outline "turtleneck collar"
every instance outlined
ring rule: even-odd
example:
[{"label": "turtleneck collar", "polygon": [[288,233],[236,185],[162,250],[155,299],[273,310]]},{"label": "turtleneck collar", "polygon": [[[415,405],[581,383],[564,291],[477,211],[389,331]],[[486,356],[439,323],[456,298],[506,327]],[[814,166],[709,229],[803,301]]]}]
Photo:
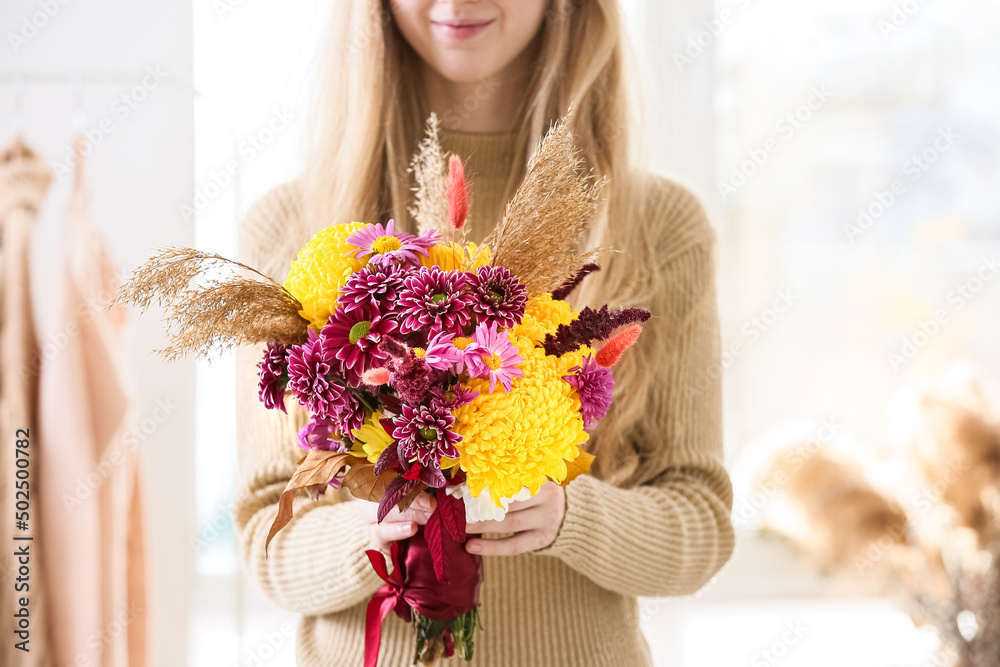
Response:
[{"label": "turtleneck collar", "polygon": [[439,139],[444,153],[453,153],[461,157],[464,163],[471,194],[468,224],[468,239],[480,243],[499,221],[507,202],[504,190],[515,160],[516,148],[516,133],[473,133],[442,129],[439,132]]}]

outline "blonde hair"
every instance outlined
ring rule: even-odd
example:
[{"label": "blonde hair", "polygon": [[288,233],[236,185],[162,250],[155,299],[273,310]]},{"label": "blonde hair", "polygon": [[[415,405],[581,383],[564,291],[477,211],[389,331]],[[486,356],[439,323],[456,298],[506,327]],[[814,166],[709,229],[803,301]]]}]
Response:
[{"label": "blonde hair", "polygon": [[[349,220],[382,221],[392,217],[407,230],[415,227],[408,210],[412,195],[408,167],[430,113],[420,88],[419,58],[395,25],[387,0],[345,0],[337,3],[322,58],[318,96],[314,107],[303,184],[303,217],[309,229],[294,230],[306,238],[332,222]],[[601,272],[588,278],[572,299],[575,305],[642,305],[656,276],[655,246],[647,226],[640,225],[633,195],[634,152],[629,131],[637,119],[626,76],[627,55],[618,0],[552,0],[538,36],[528,48],[537,49],[537,59],[514,123],[517,151],[507,187],[508,200],[523,177],[525,163],[551,125],[573,107],[571,130],[586,167],[609,179],[601,214],[591,227],[589,244],[614,246],[627,261],[605,258]],[[655,462],[660,449],[640,425],[651,416],[641,400],[617,400],[595,437],[596,475],[622,485],[638,484],[663,471]],[[624,360],[615,370],[617,385],[633,396],[644,396],[651,381],[651,369]],[[638,260],[650,267],[640,278],[632,268]]]}]

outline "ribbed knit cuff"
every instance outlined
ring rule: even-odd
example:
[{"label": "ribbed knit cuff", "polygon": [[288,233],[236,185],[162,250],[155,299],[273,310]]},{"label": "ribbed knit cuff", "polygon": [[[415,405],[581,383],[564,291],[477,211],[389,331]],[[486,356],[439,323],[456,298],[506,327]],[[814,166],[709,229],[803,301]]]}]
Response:
[{"label": "ribbed knit cuff", "polygon": [[541,554],[555,556],[572,565],[576,558],[587,555],[588,545],[593,543],[595,533],[600,530],[600,512],[596,506],[600,499],[600,481],[589,475],[581,475],[565,487],[566,505],[565,514],[557,536],[551,545],[535,552]]}]

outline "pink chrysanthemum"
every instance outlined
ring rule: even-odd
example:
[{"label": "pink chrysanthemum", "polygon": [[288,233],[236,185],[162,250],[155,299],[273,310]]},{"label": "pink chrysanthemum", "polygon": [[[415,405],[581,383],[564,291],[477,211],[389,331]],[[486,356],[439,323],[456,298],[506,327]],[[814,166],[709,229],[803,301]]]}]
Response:
[{"label": "pink chrysanthemum", "polygon": [[412,407],[404,404],[402,408],[402,414],[392,419],[394,426],[392,436],[397,439],[400,458],[404,457],[409,461],[415,460],[425,467],[439,468],[442,456],[456,458],[460,455],[455,445],[462,437],[450,429],[455,420],[449,410],[433,402],[430,406],[422,405]]},{"label": "pink chrysanthemum", "polygon": [[495,389],[496,381],[500,381],[506,391],[510,392],[513,378],[524,378],[523,372],[516,365],[524,362],[517,349],[511,342],[506,331],[496,330],[492,325],[480,324],[473,333],[473,340],[478,346],[473,354],[466,354],[465,361],[468,374],[472,377],[489,378],[491,394]]},{"label": "pink chrysanthemum", "polygon": [[277,409],[287,413],[284,401],[285,392],[289,380],[287,370],[287,359],[289,348],[280,344],[272,343],[267,346],[262,361],[258,363],[259,373],[259,397],[266,409]]},{"label": "pink chrysanthemum", "polygon": [[432,247],[440,239],[436,231],[424,232],[418,237],[402,231],[396,232],[394,228],[394,220],[390,219],[384,228],[381,224],[369,225],[347,238],[345,242],[358,247],[345,254],[353,254],[359,259],[370,255],[369,263],[379,265],[389,265],[398,262],[412,264],[419,264],[417,253],[428,256],[427,248]]},{"label": "pink chrysanthemum", "polygon": [[320,332],[320,336],[334,353],[340,373],[351,386],[359,386],[362,381],[361,375],[370,368],[383,365],[388,356],[380,349],[379,344],[382,339],[395,331],[396,325],[392,319],[384,317],[373,307],[367,305],[348,312],[337,309]]},{"label": "pink chrysanthemum", "polygon": [[376,308],[383,314],[387,314],[393,310],[395,300],[404,287],[405,276],[410,272],[406,268],[393,264],[382,266],[372,264],[351,275],[342,289],[337,302],[347,313],[368,304]]},{"label": "pink chrysanthemum", "polygon": [[581,415],[584,421],[584,428],[589,430],[595,428],[600,420],[605,417],[612,401],[612,393],[614,386],[614,378],[609,368],[603,367],[596,363],[592,357],[588,356],[582,358],[582,365],[573,367],[569,369],[572,375],[562,376],[569,384],[576,388],[581,402]]},{"label": "pink chrysanthemum", "polygon": [[454,410],[460,407],[470,404],[475,398],[479,396],[479,392],[467,388],[458,383],[447,388],[439,386],[431,388],[430,393],[436,403],[449,410]]},{"label": "pink chrysanthemum", "polygon": [[416,356],[423,359],[429,368],[450,372],[454,372],[456,365],[461,361],[462,353],[451,343],[455,335],[445,332],[440,332],[431,337],[425,349],[417,348],[415,352]]},{"label": "pink chrysanthemum", "polygon": [[437,266],[428,267],[406,277],[405,288],[399,297],[398,311],[404,316],[399,328],[402,334],[425,330],[431,332],[444,331],[461,336],[463,327],[471,322],[469,310],[472,300],[471,295],[465,293],[467,274],[457,271],[443,271]]},{"label": "pink chrysanthemum", "polygon": [[314,418],[304,427],[297,432],[298,444],[301,449],[305,450],[346,451],[347,447],[342,439],[340,430],[333,420],[325,418]]},{"label": "pink chrysanthemum", "polygon": [[510,271],[502,267],[483,266],[478,268],[477,273],[472,275],[469,280],[473,295],[472,309],[479,321],[497,325],[503,328],[510,328],[520,323],[525,311],[527,300],[527,290]]},{"label": "pink chrysanthemum", "polygon": [[294,393],[300,404],[304,406],[315,416],[322,418],[330,418],[346,409],[352,397],[337,374],[338,363],[335,356],[335,351],[326,339],[317,336],[313,330],[309,330],[309,340],[303,344],[290,347],[287,359],[288,389]]}]

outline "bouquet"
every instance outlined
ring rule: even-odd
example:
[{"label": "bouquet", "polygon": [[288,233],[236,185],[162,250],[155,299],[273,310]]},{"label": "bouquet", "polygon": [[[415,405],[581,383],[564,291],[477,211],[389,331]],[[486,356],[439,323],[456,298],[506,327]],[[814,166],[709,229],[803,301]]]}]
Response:
[{"label": "bouquet", "polygon": [[387,561],[380,550],[366,552],[374,569],[385,582],[367,606],[365,665],[376,665],[382,620],[392,611],[414,625],[416,661],[432,664],[442,656],[472,658],[482,572],[482,557],[465,552],[466,522],[502,519],[512,501],[531,497],[545,483],[564,484],[589,471],[593,456],[583,449],[591,431],[609,410],[614,382],[611,368],[638,336],[649,312],[639,308],[574,310],[564,299],[595,266],[592,253],[579,251],[587,225],[596,211],[600,183],[583,174],[565,121],[548,133],[528,166],[527,175],[493,234],[481,245],[465,242],[464,227],[469,205],[463,165],[457,155],[444,160],[434,117],[411,167],[418,185],[413,213],[419,233],[404,233],[393,222],[334,224],[318,232],[298,253],[283,284],[220,256],[183,248],[167,248],[138,268],[118,297],[144,309],[155,302],[167,306],[171,345],[161,352],[168,358],[240,344],[267,343],[259,368],[259,396],[265,408],[285,411],[287,399],[299,402],[311,418],[297,436],[304,453],[282,496],[266,544],[291,520],[294,494],[304,492],[315,498],[329,487],[348,489],[355,497],[377,502],[379,522],[394,508],[405,510],[421,492],[436,496],[435,512],[413,537],[393,544]]}]

